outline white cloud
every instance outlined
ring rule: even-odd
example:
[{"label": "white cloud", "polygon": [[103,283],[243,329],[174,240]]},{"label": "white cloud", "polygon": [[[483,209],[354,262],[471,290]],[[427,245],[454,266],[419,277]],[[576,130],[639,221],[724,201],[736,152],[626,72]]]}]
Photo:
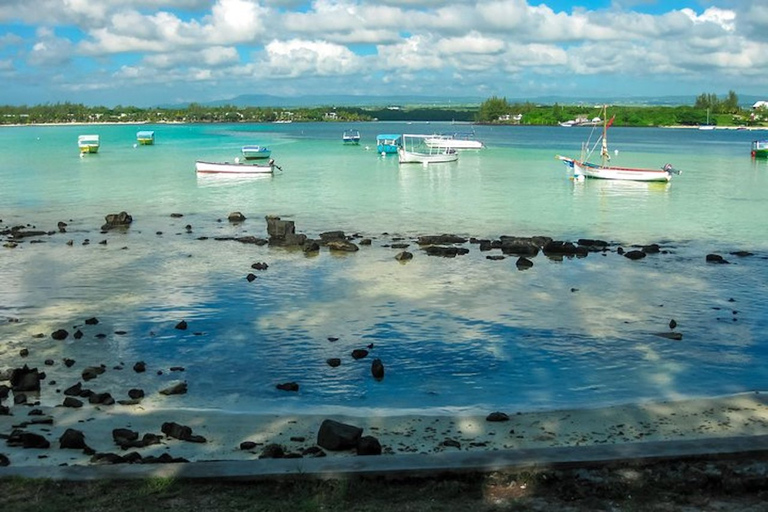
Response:
[{"label": "white cloud", "polygon": [[263,61],[255,67],[256,72],[265,71],[271,76],[296,77],[304,75],[347,75],[361,71],[363,59],[344,46],[321,41],[292,40],[288,41],[276,41],[271,42],[265,47]]},{"label": "white cloud", "polygon": [[[30,66],[43,66],[86,83],[110,76],[108,88],[137,83],[170,84],[230,84],[239,79],[249,90],[272,87],[278,81],[282,90],[299,90],[311,83],[339,89],[338,83],[354,80],[357,87],[373,92],[390,91],[391,87],[444,89],[458,83],[477,91],[505,94],[502,88],[521,79],[542,89],[562,84],[575,87],[580,77],[604,75],[630,92],[640,79],[699,82],[717,74],[738,90],[740,84],[754,89],[768,71],[763,56],[768,53],[768,6],[761,2],[710,0],[704,10],[693,0],[690,7],[655,14],[641,13],[631,7],[645,0],[612,1],[608,8],[591,10],[577,4],[567,10],[555,10],[544,0],[380,0],[175,0],[37,0],[0,0],[0,19],[44,28],[33,39],[23,40],[21,30],[0,35],[0,59],[9,59],[21,70],[24,58]],[[98,58],[100,74],[80,65],[82,56]]]},{"label": "white cloud", "polygon": [[68,40],[56,37],[50,29],[40,28],[37,32],[37,40],[33,45],[27,59],[28,63],[34,66],[59,66],[70,61],[72,55],[71,44]]},{"label": "white cloud", "polygon": [[171,53],[153,54],[146,56],[143,60],[143,64],[151,68],[162,69],[166,70],[175,67],[187,65],[203,65],[213,67],[220,67],[235,64],[239,61],[239,56],[235,48],[231,47],[215,46],[196,51],[183,52],[179,51]]},{"label": "white cloud", "polygon": [[130,52],[169,52],[181,48],[201,48],[213,45],[218,46],[257,42],[258,36],[264,33],[264,19],[269,18],[267,11],[256,2],[245,0],[218,0],[211,9],[211,13],[200,20],[184,21],[175,14],[167,11],[162,11],[149,15],[131,10],[121,10],[112,15],[105,26],[93,29],[88,32],[89,38],[80,44],[80,48],[83,53],[91,55],[103,55]]}]

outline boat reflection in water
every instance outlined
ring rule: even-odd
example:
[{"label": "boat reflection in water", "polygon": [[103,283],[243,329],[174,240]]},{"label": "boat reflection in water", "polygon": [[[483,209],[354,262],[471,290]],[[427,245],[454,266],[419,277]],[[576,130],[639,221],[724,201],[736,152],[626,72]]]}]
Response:
[{"label": "boat reflection in water", "polygon": [[273,179],[273,174],[265,173],[257,174],[232,174],[220,173],[218,174],[196,173],[198,187],[222,187],[239,185],[261,181],[267,181]]}]

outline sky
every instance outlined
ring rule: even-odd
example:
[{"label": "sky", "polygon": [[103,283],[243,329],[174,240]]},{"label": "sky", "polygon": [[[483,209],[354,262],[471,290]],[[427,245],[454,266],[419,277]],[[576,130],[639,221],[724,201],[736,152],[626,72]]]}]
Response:
[{"label": "sky", "polygon": [[148,107],[158,105],[227,99],[251,93],[290,97],[320,94],[382,96],[423,95],[458,97],[530,99],[552,95],[575,98],[670,96],[710,94],[768,95],[768,1],[764,0],[475,0],[99,0],[0,0],[0,104],[29,105],[70,101],[90,105]]}]

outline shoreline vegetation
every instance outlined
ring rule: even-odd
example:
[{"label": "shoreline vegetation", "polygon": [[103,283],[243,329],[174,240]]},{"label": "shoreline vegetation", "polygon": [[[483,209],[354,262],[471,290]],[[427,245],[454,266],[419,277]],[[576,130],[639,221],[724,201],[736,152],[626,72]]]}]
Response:
[{"label": "shoreline vegetation", "polygon": [[[171,124],[219,123],[366,122],[379,121],[402,122],[415,122],[426,121],[499,125],[544,126],[593,126],[602,106],[587,104],[566,105],[562,104],[545,105],[530,103],[510,103],[504,98],[492,97],[478,105],[430,105],[371,107],[340,107],[330,106],[283,108],[228,105],[212,106],[193,103],[183,107],[167,107],[145,108],[118,105],[112,108],[70,103],[62,103],[28,106],[0,105],[0,126],[106,124]],[[720,100],[714,95],[701,94],[693,105],[665,106],[645,105],[641,106],[611,105],[612,126],[644,127],[695,128],[702,126],[712,126],[723,129],[768,129],[768,110],[764,107],[756,109],[739,107],[737,96],[731,91],[726,99]]]}]

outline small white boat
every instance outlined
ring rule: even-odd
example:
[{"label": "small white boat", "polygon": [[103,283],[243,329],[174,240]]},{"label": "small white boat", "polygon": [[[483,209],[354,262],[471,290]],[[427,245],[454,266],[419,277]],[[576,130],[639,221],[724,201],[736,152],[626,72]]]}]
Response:
[{"label": "small white boat", "polygon": [[342,140],[344,144],[359,144],[361,136],[359,130],[345,130],[342,136]]},{"label": "small white boat", "polygon": [[[607,121],[607,107],[603,106],[603,129],[602,136],[598,138],[593,147],[587,151],[589,147],[589,140],[582,145],[582,156],[578,159],[557,155],[556,158],[564,162],[572,173],[574,180],[581,180],[588,178],[631,181],[652,182],[669,182],[673,174],[680,174],[678,170],[674,169],[670,163],[658,169],[621,167],[608,165],[610,158],[607,141],[607,130],[613,122],[613,118]],[[600,164],[589,162],[588,159],[598,144],[602,145],[600,154],[602,160]]]},{"label": "small white boat", "polygon": [[138,145],[153,145],[155,141],[155,131],[140,131],[136,134]]},{"label": "small white boat", "polygon": [[480,141],[475,139],[474,133],[456,133],[450,134],[434,135],[425,139],[425,143],[430,147],[445,148],[451,148],[457,150],[475,150],[485,148],[484,144]]},{"label": "small white boat", "polygon": [[246,160],[261,159],[265,159],[269,158],[271,154],[271,150],[265,146],[255,145],[246,145],[241,148],[242,155]]},{"label": "small white boat", "polygon": [[458,153],[454,148],[436,147],[430,147],[425,143],[425,139],[431,136],[426,135],[421,135],[403,134],[401,137],[401,144],[398,148],[399,164],[414,163],[419,163],[423,164],[453,162],[458,160]]},{"label": "small white boat", "polygon": [[96,153],[98,152],[100,145],[100,139],[99,135],[80,135],[78,138],[78,146],[81,154]]},{"label": "small white boat", "polygon": [[236,159],[235,162],[216,162],[196,161],[195,166],[197,173],[204,174],[238,174],[243,175],[266,174],[273,174],[275,169],[281,169],[275,164],[273,159],[270,159],[268,163],[264,164],[253,164],[243,163]]},{"label": "small white boat", "polygon": [[574,179],[579,180],[586,178],[633,181],[654,182],[669,182],[673,174],[680,172],[672,168],[671,164],[667,164],[659,169],[631,168],[601,165],[596,164],[558,155],[557,158],[562,161],[572,170]]}]

